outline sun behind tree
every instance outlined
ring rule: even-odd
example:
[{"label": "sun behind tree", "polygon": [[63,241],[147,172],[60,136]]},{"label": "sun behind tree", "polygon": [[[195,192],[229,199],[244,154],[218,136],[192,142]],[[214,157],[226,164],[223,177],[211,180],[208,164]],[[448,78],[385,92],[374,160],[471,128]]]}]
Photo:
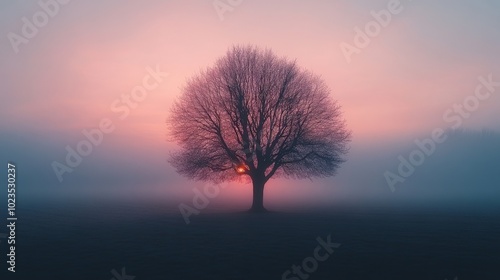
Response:
[{"label": "sun behind tree", "polygon": [[271,50],[262,50],[252,46],[236,46],[231,49],[211,67],[188,80],[180,99],[174,103],[168,122],[171,138],[180,145],[181,150],[174,153],[170,161],[179,173],[195,180],[218,182],[234,180],[241,176],[249,176],[253,184],[253,201],[251,211],[264,212],[263,197],[265,184],[272,177],[304,178],[333,176],[344,161],[351,133],[346,129],[339,105],[331,98],[330,91],[320,77],[298,67],[294,61],[278,57]]}]

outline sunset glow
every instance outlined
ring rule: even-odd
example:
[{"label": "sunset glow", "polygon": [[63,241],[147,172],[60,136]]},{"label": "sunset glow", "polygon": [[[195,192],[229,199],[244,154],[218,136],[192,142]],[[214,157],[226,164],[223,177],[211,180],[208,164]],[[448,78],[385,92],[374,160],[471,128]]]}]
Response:
[{"label": "sunset glow", "polygon": [[247,170],[246,167],[242,166],[238,166],[236,169],[236,172],[240,174],[245,174]]}]

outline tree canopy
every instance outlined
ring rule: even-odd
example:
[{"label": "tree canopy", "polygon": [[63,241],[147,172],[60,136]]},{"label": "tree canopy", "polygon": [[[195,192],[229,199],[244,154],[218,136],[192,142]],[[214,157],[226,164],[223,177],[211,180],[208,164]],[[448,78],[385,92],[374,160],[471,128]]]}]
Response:
[{"label": "tree canopy", "polygon": [[235,179],[242,174],[248,174],[254,181],[257,177],[264,183],[272,177],[306,178],[331,176],[335,174],[348,150],[350,133],[346,128],[339,104],[332,98],[330,89],[320,77],[299,67],[296,62],[276,55],[270,50],[264,50],[251,46],[235,46],[230,49],[225,56],[217,60],[214,66],[207,68],[188,80],[180,98],[174,104],[168,121],[171,136],[181,147],[180,151],[174,152],[170,160],[178,172],[192,179],[218,182]]}]

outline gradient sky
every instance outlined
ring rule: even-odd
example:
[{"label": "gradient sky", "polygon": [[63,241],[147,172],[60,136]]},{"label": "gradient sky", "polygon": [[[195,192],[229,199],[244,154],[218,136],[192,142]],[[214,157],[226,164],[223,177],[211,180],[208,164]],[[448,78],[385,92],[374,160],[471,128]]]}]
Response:
[{"label": "gradient sky", "polygon": [[[500,3],[496,1],[401,1],[402,9],[380,33],[348,63],[339,46],[343,42],[353,44],[355,27],[362,28],[374,18],[369,12],[385,9],[390,1],[284,1],[244,0],[220,19],[211,1],[85,1],[73,0],[61,7],[27,44],[21,44],[16,54],[7,35],[11,32],[22,35],[23,17],[30,19],[42,8],[34,1],[4,1],[0,3],[0,76],[2,99],[0,105],[1,161],[11,160],[18,163],[26,195],[85,193],[104,195],[152,195],[166,198],[189,197],[192,187],[203,187],[204,183],[189,181],[177,174],[166,161],[175,144],[166,141],[166,118],[173,100],[177,99],[186,80],[211,64],[234,44],[251,44],[272,49],[276,54],[297,60],[298,64],[322,76],[341,105],[349,128],[354,132],[349,161],[340,169],[338,177],[312,181],[271,180],[266,189],[266,201],[297,203],[324,199],[388,199],[419,194],[469,196],[479,188],[498,193],[498,175],[476,171],[466,177],[484,176],[473,190],[470,185],[454,188],[447,180],[461,181],[454,169],[441,169],[456,161],[453,156],[458,151],[484,145],[492,149],[474,155],[482,165],[499,159],[498,134],[486,138],[468,135],[453,151],[449,143],[443,148],[394,193],[390,192],[383,177],[384,171],[397,169],[399,155],[407,155],[414,149],[413,140],[428,137],[435,128],[447,129],[451,125],[443,121],[443,113],[475,91],[479,76],[493,75],[493,79],[500,81],[500,32]],[[61,184],[50,167],[53,161],[64,162],[66,145],[74,146],[83,139],[82,130],[96,128],[102,118],[110,118],[116,127],[72,173],[66,173]],[[109,109],[112,103],[141,83],[147,68],[157,66],[170,75],[123,120]],[[462,128],[477,131],[486,129],[499,133],[500,89],[464,121]],[[250,185],[234,184],[224,191],[223,197],[250,204]]]}]

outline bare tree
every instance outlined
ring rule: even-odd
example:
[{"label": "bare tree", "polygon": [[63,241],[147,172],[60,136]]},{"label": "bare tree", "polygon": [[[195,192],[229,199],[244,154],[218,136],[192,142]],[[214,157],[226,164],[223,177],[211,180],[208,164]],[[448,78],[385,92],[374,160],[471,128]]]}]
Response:
[{"label": "bare tree", "polygon": [[237,179],[238,176],[249,176],[253,184],[253,198],[252,211],[265,211],[263,204],[264,185],[272,177],[304,178],[333,176],[341,163],[345,161],[350,134],[346,129],[339,105],[330,96],[330,90],[319,77],[298,67],[294,61],[278,57],[269,50],[262,50],[251,46],[237,47],[230,49],[226,55],[218,60],[213,67],[208,68],[189,80],[180,99],[174,104],[168,121],[172,138],[180,145],[181,150],[172,155],[171,162],[179,173],[196,180],[219,182]]}]

